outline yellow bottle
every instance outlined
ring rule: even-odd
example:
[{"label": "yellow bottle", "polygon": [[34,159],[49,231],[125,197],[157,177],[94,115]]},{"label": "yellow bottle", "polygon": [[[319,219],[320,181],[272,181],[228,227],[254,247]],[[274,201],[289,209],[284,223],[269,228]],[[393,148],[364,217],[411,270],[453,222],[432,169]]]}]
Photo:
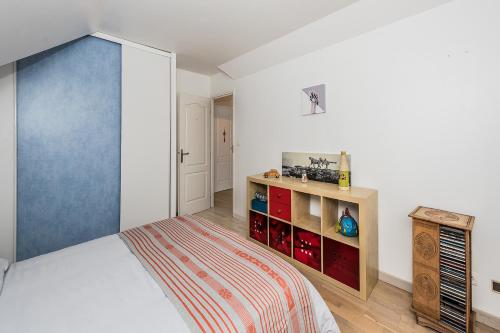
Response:
[{"label": "yellow bottle", "polygon": [[346,152],[341,150],[341,154],[339,166],[339,189],[345,191],[349,190],[350,186],[350,171]]}]

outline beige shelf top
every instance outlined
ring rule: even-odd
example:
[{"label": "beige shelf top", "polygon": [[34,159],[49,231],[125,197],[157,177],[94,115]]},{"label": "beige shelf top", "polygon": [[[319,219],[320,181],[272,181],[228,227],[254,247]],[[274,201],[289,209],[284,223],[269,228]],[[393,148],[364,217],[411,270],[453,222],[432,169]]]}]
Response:
[{"label": "beige shelf top", "polygon": [[409,217],[440,224],[461,229],[468,230],[472,230],[475,219],[473,216],[465,215],[427,207],[419,206],[409,214]]},{"label": "beige shelf top", "polygon": [[272,186],[276,186],[320,196],[330,197],[336,199],[351,202],[357,202],[364,200],[377,193],[377,191],[373,189],[357,187],[353,187],[348,191],[340,191],[338,185],[334,184],[314,181],[310,180],[306,183],[302,183],[300,179],[290,177],[270,178],[264,178],[262,173],[253,176],[249,176],[248,180],[255,182]]}]

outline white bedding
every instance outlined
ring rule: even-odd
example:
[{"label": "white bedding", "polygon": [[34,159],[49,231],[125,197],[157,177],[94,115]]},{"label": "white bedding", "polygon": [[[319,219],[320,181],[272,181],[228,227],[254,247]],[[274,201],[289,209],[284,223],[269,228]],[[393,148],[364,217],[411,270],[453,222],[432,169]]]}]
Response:
[{"label": "white bedding", "polygon": [[[0,332],[45,333],[90,332],[95,333],[126,332],[188,332],[188,329],[172,304],[149,274],[116,234],[11,265],[5,278],[3,291],[0,297]],[[322,332],[340,332],[324,301],[310,282],[306,281],[310,291]]]}]

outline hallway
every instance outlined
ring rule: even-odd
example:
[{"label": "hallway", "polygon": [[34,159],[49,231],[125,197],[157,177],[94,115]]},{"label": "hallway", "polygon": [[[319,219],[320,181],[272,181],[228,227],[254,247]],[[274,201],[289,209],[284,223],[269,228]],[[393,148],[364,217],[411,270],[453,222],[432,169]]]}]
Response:
[{"label": "hallway", "polygon": [[229,190],[220,191],[215,193],[214,200],[214,207],[223,210],[223,209],[227,211],[230,215],[232,215],[233,203],[233,189],[227,189]]}]

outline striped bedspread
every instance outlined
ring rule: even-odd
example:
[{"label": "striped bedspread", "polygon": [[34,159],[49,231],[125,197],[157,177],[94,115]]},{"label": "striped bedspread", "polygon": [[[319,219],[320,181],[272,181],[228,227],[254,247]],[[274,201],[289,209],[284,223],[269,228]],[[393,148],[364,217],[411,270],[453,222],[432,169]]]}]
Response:
[{"label": "striped bedspread", "polygon": [[192,216],[184,216],[157,222],[123,232],[119,235],[157,282],[178,310],[192,332],[318,332],[318,325],[309,293],[303,277],[296,269],[277,256],[231,232],[200,218]]}]

